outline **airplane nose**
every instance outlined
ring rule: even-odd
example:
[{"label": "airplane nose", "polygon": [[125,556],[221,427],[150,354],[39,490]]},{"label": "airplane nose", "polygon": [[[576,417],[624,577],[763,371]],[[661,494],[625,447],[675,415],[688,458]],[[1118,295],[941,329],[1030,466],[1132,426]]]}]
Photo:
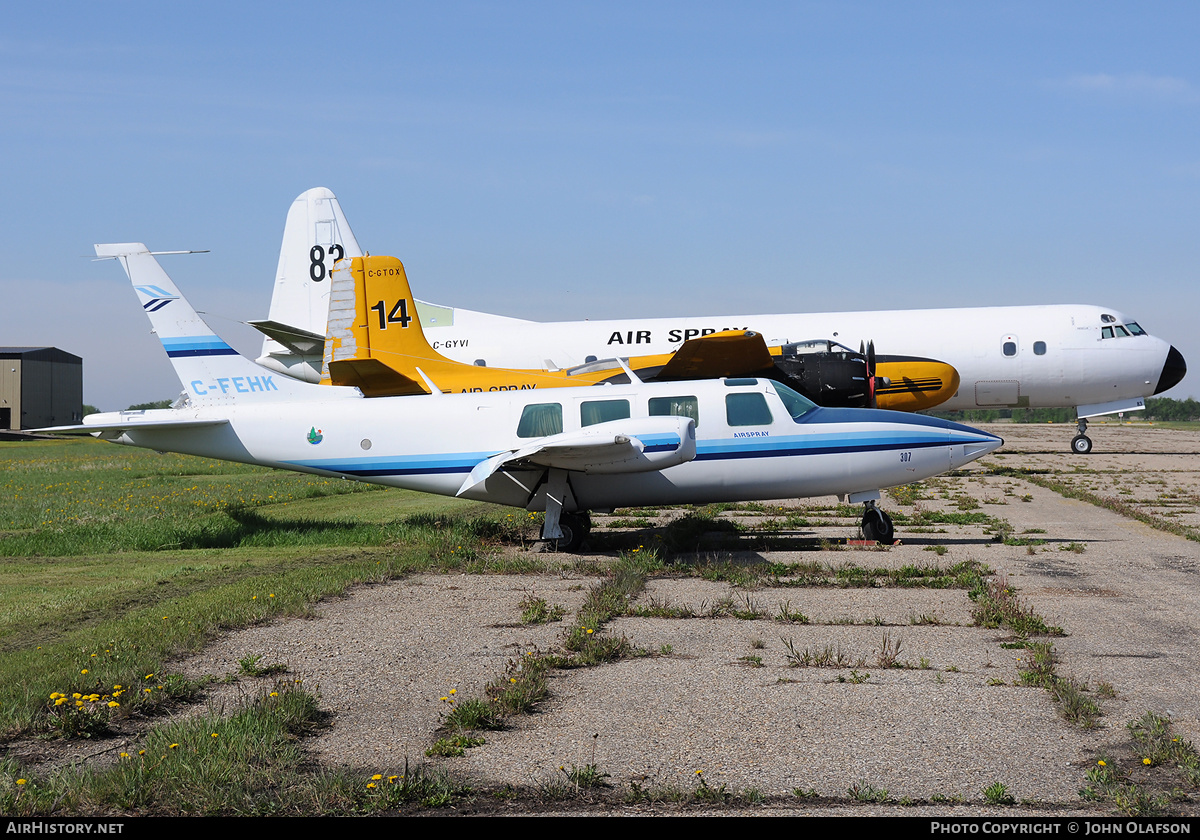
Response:
[{"label": "airplane nose", "polygon": [[1186,363],[1182,355],[1175,347],[1171,346],[1164,364],[1160,378],[1154,393],[1159,394],[1173,387],[1183,379],[1187,370]]}]

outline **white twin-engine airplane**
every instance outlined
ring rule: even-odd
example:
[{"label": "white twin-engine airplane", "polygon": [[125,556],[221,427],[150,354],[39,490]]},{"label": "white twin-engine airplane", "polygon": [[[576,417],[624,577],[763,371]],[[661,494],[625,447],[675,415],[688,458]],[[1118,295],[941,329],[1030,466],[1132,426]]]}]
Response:
[{"label": "white twin-engine airplane", "polygon": [[[825,338],[851,345],[871,340],[884,351],[937,359],[957,368],[961,383],[957,393],[937,409],[1073,407],[1078,413],[1078,433],[1070,444],[1076,453],[1090,453],[1093,442],[1085,435],[1088,417],[1145,409],[1144,398],[1165,391],[1182,381],[1187,369],[1182,355],[1165,340],[1150,335],[1133,319],[1115,309],[1083,304],[823,313],[773,314],[595,321],[537,322],[418,302],[418,315],[433,348],[453,360],[511,368],[570,367],[600,358],[673,352],[686,339],[726,329],[753,329],[772,346]],[[363,255],[333,192],[318,187],[297,197],[288,215],[269,320],[252,323],[267,334],[259,364],[311,381],[319,381],[328,310],[328,270],[337,258]]]},{"label": "white twin-engine airplane", "polygon": [[876,506],[881,489],[935,476],[998,449],[1001,438],[937,418],[881,410],[821,408],[777,382],[752,378],[642,384],[630,371],[631,384],[530,390],[365,398],[357,388],[314,384],[274,374],[240,355],[214,333],[183,297],[153,255],[140,243],[96,245],[97,255],[120,260],[185,390],[172,409],[92,414],[80,425],[42,430],[49,432],[90,433],[111,442],[330,476],[545,511],[543,538],[573,550],[584,539],[590,510],[632,506],[778,499],[836,494],[864,504],[863,531],[869,539],[892,541],[891,518]]}]

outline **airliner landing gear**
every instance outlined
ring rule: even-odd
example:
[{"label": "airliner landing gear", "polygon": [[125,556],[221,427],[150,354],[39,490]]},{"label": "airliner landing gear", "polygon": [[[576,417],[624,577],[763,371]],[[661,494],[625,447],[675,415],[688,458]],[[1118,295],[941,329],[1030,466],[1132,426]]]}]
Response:
[{"label": "airliner landing gear", "polygon": [[1071,446],[1072,451],[1077,454],[1089,454],[1092,450],[1093,444],[1090,438],[1085,434],[1088,425],[1086,418],[1079,418],[1077,428],[1079,433],[1072,439]]},{"label": "airliner landing gear", "polygon": [[877,507],[874,501],[866,501],[864,505],[864,512],[861,526],[864,538],[868,540],[873,540],[885,544],[892,544],[894,540],[894,528],[892,520],[887,513]]}]

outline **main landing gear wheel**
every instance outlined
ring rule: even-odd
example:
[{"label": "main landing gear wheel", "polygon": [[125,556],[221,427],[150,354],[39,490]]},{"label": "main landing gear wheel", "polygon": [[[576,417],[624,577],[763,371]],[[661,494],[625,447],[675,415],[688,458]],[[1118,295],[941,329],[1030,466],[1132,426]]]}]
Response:
[{"label": "main landing gear wheel", "polygon": [[578,552],[587,536],[591,526],[590,515],[586,512],[580,513],[564,513],[560,515],[559,526],[563,534],[562,538],[549,541],[556,551],[571,553]]},{"label": "main landing gear wheel", "polygon": [[892,544],[894,540],[894,525],[887,513],[881,510],[872,503],[866,507],[862,521],[862,531],[865,539],[872,540],[885,544]]}]

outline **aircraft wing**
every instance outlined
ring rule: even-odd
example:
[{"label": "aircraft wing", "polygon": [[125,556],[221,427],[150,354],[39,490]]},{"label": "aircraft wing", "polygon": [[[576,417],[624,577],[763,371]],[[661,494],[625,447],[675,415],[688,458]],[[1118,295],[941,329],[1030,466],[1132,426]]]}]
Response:
[{"label": "aircraft wing", "polygon": [[693,460],[696,453],[695,428],[691,418],[677,415],[611,421],[590,426],[581,430],[540,438],[521,448],[502,452],[476,465],[458,492],[460,496],[474,488],[502,469],[554,468],[592,474],[626,473],[656,471]]},{"label": "aircraft wing", "polygon": [[774,361],[761,334],[747,330],[729,330],[686,340],[655,377],[658,381],[705,379],[752,375],[758,371],[773,368]]}]

